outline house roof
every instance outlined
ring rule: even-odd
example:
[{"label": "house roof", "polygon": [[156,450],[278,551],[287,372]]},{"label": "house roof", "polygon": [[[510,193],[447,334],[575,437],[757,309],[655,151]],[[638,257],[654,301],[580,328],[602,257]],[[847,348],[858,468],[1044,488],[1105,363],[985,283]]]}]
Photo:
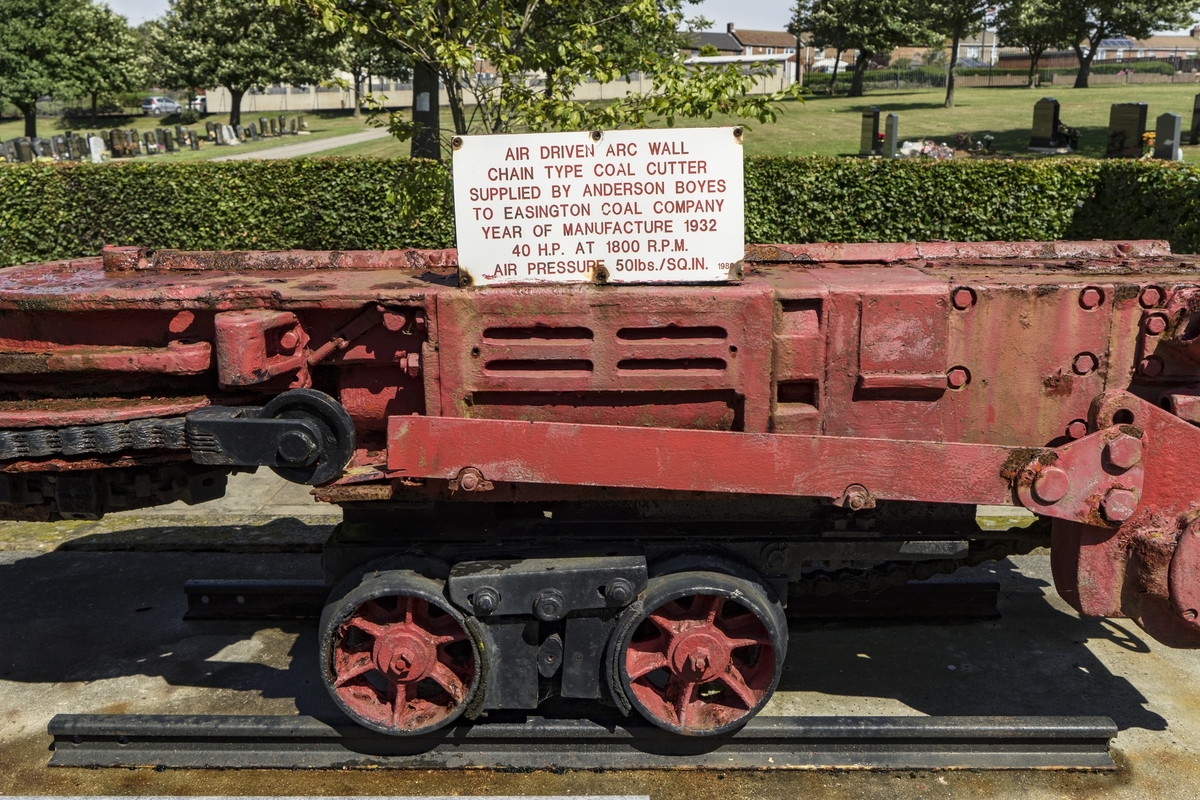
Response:
[{"label": "house roof", "polygon": [[1200,48],[1200,39],[1191,36],[1181,35],[1155,35],[1142,39],[1138,39],[1135,46],[1139,49],[1174,49],[1194,51]]},{"label": "house roof", "polygon": [[785,31],[749,30],[735,29],[732,33],[735,38],[745,46],[766,47],[796,47],[796,37]]},{"label": "house roof", "polygon": [[744,48],[740,42],[730,34],[725,32],[699,32],[690,34],[691,41],[690,46],[697,50],[707,45],[712,45],[720,52],[738,54],[742,52]]}]

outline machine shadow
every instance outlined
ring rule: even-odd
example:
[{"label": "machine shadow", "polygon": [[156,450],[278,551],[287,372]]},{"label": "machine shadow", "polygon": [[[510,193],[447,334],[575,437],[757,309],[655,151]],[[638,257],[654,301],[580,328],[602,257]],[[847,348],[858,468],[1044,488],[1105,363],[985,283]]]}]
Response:
[{"label": "machine shadow", "polygon": [[[320,578],[319,558],[312,554],[241,555],[224,553],[55,551],[43,554],[0,557],[0,680],[31,684],[83,683],[127,677],[160,678],[167,686],[217,690],[212,694],[189,694],[186,708],[167,707],[133,696],[113,706],[62,709],[76,713],[302,713],[333,723],[345,720],[328,696],[318,673],[315,625],[301,621],[185,621],[184,581],[193,578]],[[1111,673],[1084,645],[1088,639],[1105,638],[1131,650],[1149,651],[1130,623],[1081,619],[1056,609],[1042,593],[1052,591],[1044,581],[1024,575],[1008,562],[999,562],[988,577],[1003,584],[1002,619],[949,625],[933,622],[899,624],[794,623],[780,691],[891,699],[930,715],[1108,715],[1122,728],[1165,729],[1165,719],[1146,708],[1147,699],[1128,681]],[[788,698],[788,713],[829,713],[810,710]],[[533,713],[554,716],[553,706]]]},{"label": "machine shadow", "polygon": [[1145,654],[1151,650],[1131,621],[1083,618],[1061,610],[1049,601],[1055,590],[1046,580],[1024,574],[1009,559],[975,570],[977,577],[1001,582],[1000,619],[944,623],[933,621],[885,623],[847,622],[819,623],[791,622],[788,654],[779,690],[894,699],[917,711],[932,715],[1102,715],[1112,717],[1120,728],[1166,729],[1166,720],[1147,708],[1147,698],[1125,678],[1115,675],[1086,645],[1089,640],[1108,640],[1127,650]]}]

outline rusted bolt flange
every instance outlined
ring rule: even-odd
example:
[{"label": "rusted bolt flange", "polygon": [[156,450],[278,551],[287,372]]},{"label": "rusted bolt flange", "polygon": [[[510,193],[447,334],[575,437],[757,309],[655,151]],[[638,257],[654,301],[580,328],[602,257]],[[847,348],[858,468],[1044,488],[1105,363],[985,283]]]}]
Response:
[{"label": "rusted bolt flange", "polygon": [[846,489],[841,497],[835,501],[836,505],[856,511],[873,508],[877,505],[875,499],[865,487],[859,484],[850,484]]},{"label": "rusted bolt flange", "polygon": [[1066,435],[1072,439],[1080,439],[1087,435],[1088,430],[1086,421],[1082,419],[1077,419],[1070,422],[1066,429]]},{"label": "rusted bolt flange", "polygon": [[1089,352],[1084,352],[1077,355],[1074,359],[1072,364],[1072,368],[1075,373],[1082,376],[1094,372],[1098,366],[1098,361],[1095,355]]},{"label": "rusted bolt flange", "polygon": [[1133,516],[1137,508],[1137,497],[1131,490],[1115,488],[1108,491],[1101,503],[1101,509],[1104,516],[1108,521],[1118,523],[1125,522]]},{"label": "rusted bolt flange", "polygon": [[1105,448],[1104,454],[1109,464],[1120,470],[1128,470],[1140,462],[1142,458],[1142,448],[1141,441],[1135,437],[1122,433],[1109,441]]},{"label": "rusted bolt flange", "polygon": [[966,310],[971,308],[976,302],[976,295],[974,291],[967,287],[959,287],[953,290],[951,297],[952,303],[955,308],[959,310]]},{"label": "rusted bolt flange", "polygon": [[1146,377],[1156,377],[1163,372],[1164,365],[1162,359],[1156,356],[1149,356],[1141,361],[1139,365],[1139,372]]},{"label": "rusted bolt flange", "polygon": [[1167,324],[1167,319],[1165,315],[1158,313],[1147,316],[1145,322],[1145,329],[1148,334],[1153,335],[1160,335],[1166,330]]},{"label": "rusted bolt flange", "polygon": [[452,491],[460,489],[467,492],[484,491],[492,490],[494,487],[493,483],[485,479],[480,470],[474,467],[467,467],[459,471],[458,475],[451,483],[450,487]]},{"label": "rusted bolt flange", "polygon": [[1070,488],[1070,481],[1068,473],[1061,468],[1052,466],[1042,470],[1034,481],[1032,489],[1038,500],[1044,503],[1053,504],[1065,497]]},{"label": "rusted bolt flange", "polygon": [[547,622],[559,620],[565,612],[565,598],[557,589],[548,589],[541,592],[535,597],[533,613],[540,619]]},{"label": "rusted bolt flange", "polygon": [[494,588],[490,586],[484,586],[476,590],[472,596],[472,605],[477,614],[484,615],[492,613],[498,608],[501,598],[499,592]]},{"label": "rusted bolt flange", "polygon": [[1081,307],[1087,310],[1093,310],[1099,307],[1103,302],[1104,296],[1103,291],[1096,287],[1086,287],[1080,292],[1079,303]]}]

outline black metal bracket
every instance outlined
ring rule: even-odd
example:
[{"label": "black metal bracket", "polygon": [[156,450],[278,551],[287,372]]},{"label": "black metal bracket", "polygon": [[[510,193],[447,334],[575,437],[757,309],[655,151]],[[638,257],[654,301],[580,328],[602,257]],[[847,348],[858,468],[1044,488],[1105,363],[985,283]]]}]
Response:
[{"label": "black metal bracket", "polygon": [[645,588],[647,581],[647,565],[644,556],[603,556],[605,557],[543,558],[460,562],[452,568],[447,584],[449,597],[454,604],[478,617],[510,615],[532,615],[545,622],[556,621],[575,611],[626,607]]},{"label": "black metal bracket", "polygon": [[206,407],[190,412],[186,419],[186,429],[193,460],[197,463],[211,465],[262,466],[308,466],[317,459],[324,445],[322,432],[313,421],[301,418],[262,418],[260,407]]}]

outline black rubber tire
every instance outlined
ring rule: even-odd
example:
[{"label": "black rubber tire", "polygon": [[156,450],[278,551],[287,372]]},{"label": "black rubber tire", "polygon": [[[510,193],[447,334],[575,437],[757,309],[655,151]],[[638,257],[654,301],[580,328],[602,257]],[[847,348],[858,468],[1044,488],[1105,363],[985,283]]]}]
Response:
[{"label": "black rubber tire", "polygon": [[313,389],[295,389],[276,396],[263,407],[259,416],[266,418],[297,418],[311,421],[320,429],[323,442],[321,451],[314,463],[304,466],[271,466],[275,473],[292,482],[307,485],[320,485],[334,480],[339,477],[353,455],[355,444],[355,431],[353,422],[343,406],[327,394]]}]

